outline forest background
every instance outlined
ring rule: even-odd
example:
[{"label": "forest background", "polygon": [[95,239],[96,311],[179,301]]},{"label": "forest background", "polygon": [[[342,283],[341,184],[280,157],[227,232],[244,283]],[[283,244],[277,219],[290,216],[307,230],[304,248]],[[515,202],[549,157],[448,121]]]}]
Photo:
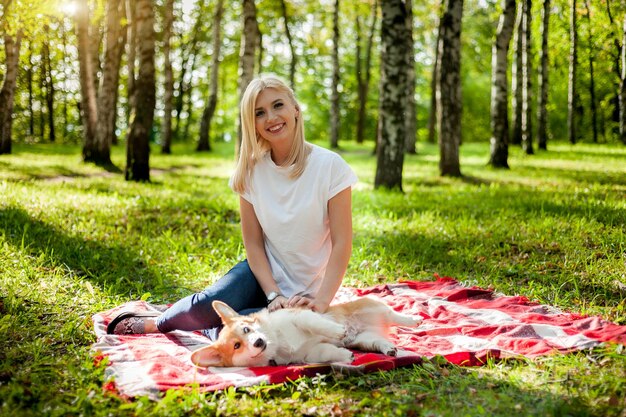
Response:
[{"label": "forest background", "polygon": [[[211,141],[238,141],[238,101],[242,90],[253,74],[272,72],[290,81],[304,107],[308,138],[337,147],[344,141],[370,142],[373,148],[380,144],[379,155],[389,148],[415,153],[417,141],[439,141],[443,160],[446,141],[455,149],[463,142],[492,141],[490,161],[493,166],[508,166],[506,159],[494,155],[498,147],[522,144],[528,154],[554,140],[609,142],[625,141],[620,103],[625,10],[622,3],[611,1],[496,1],[479,0],[438,2],[384,1],[336,1],[272,0],[232,2],[201,0],[143,2],[105,1],[3,0],[0,17],[4,44],[0,57],[5,66],[0,114],[3,118],[1,149],[10,153],[11,133],[17,143],[63,142],[83,144],[83,159],[109,163],[108,147],[131,135],[129,151],[139,146],[139,158],[148,161],[147,142],[155,143],[167,154],[175,142],[196,142],[198,150],[210,150]],[[154,90],[155,97],[142,102],[140,108],[155,108],[139,139],[133,139],[131,119],[146,120],[146,116],[132,117],[136,96]],[[392,172],[391,179],[377,181],[377,185],[401,187],[402,157],[386,162],[379,156],[378,171]],[[442,71],[457,77],[441,94]],[[460,176],[459,166],[440,172]],[[405,146],[401,147],[393,132],[404,137]],[[145,169],[134,179],[148,179]],[[458,115],[450,129],[444,125]],[[147,31],[139,27],[148,19]]]},{"label": "forest background", "polygon": [[244,256],[235,194],[227,187],[238,139],[238,102],[245,80],[261,72],[274,72],[291,82],[302,104],[308,140],[339,151],[361,179],[353,194],[354,250],[344,285],[360,287],[404,280],[431,280],[436,273],[509,295],[520,294],[543,304],[624,324],[626,315],[626,282],[624,100],[624,3],[615,1],[438,1],[172,0],[86,1],[0,0],[0,337],[0,415],[335,415],[353,416],[426,415],[626,415],[626,357],[623,344],[532,360],[491,360],[476,368],[452,366],[436,358],[417,366],[361,376],[325,375],[286,383],[225,390],[206,395],[192,389],[170,390],[156,403],[144,397],[129,401],[103,391],[106,365],[94,365],[92,315],[132,299],[166,304],[205,287]]}]

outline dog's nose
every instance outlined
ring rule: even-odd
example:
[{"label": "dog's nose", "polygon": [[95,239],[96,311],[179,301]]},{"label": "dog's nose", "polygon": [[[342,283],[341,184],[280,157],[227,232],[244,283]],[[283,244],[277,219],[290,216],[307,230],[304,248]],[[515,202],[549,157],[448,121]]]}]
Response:
[{"label": "dog's nose", "polygon": [[265,345],[265,341],[262,339],[260,338],[256,340],[253,345],[256,348],[263,348]]}]

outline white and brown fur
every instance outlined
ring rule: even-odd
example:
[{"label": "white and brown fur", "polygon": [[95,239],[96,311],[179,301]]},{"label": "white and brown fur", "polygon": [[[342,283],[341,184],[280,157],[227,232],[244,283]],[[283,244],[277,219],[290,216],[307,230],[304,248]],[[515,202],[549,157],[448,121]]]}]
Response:
[{"label": "white and brown fur", "polygon": [[371,298],[364,297],[340,304],[332,305],[323,315],[307,309],[288,308],[270,312],[265,310],[246,316],[240,315],[223,302],[213,301],[213,307],[221,318],[224,325],[217,340],[213,344],[201,348],[192,354],[191,359],[194,364],[201,367],[222,367],[239,366],[244,367],[309,363],[351,362],[354,356],[349,348],[395,356],[398,350],[388,339],[389,327],[395,325],[415,327],[422,318],[399,314],[382,302]]}]

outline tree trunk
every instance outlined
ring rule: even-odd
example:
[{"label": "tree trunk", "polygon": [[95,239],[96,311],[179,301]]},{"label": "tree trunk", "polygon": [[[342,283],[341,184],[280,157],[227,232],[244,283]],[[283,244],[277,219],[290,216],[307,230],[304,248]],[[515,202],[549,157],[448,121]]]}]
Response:
[{"label": "tree trunk", "polygon": [[531,16],[532,0],[521,0],[524,4],[522,22],[522,31],[523,35],[522,42],[522,114],[521,132],[522,146],[526,154],[534,154],[532,142],[532,85],[531,81],[532,67],[531,40]]},{"label": "tree trunk", "polygon": [[67,91],[65,88],[67,84],[67,80],[71,77],[68,75],[68,67],[69,69],[68,60],[67,35],[65,21],[63,20],[60,25],[61,29],[62,50],[62,62],[63,68],[62,72],[63,81],[62,86],[63,84],[62,97],[63,102],[62,107],[63,125],[62,138],[65,139],[67,138],[69,122],[68,117],[68,100],[69,102]]},{"label": "tree trunk", "polygon": [[363,101],[367,99],[364,93],[364,79],[362,57],[362,36],[360,16],[358,11],[358,7],[355,7],[355,55],[355,77],[357,84],[358,111],[357,115],[356,132],[356,143],[363,143],[364,120],[365,121],[363,113],[365,112],[366,108]]},{"label": "tree trunk", "polygon": [[189,73],[190,75],[184,87],[184,92],[183,113],[188,116],[184,119],[182,138],[189,138],[189,128],[194,121],[193,102],[192,96],[193,96],[193,82],[194,78],[193,75],[195,72],[196,65],[199,55],[198,51],[194,52],[191,60],[191,64]]},{"label": "tree trunk", "polygon": [[406,21],[408,36],[407,41],[407,45],[410,63],[407,68],[407,86],[406,123],[406,140],[405,144],[407,153],[412,154],[416,154],[417,124],[417,117],[415,95],[415,86],[416,82],[414,49],[413,30],[413,11],[412,0],[405,0],[407,14]]},{"label": "tree trunk", "polygon": [[111,158],[111,147],[115,133],[115,115],[117,111],[117,89],[119,85],[119,77],[121,61],[120,51],[125,47],[121,40],[122,36],[121,17],[121,0],[107,0],[104,64],[101,87],[98,97],[98,118],[96,130],[95,146],[89,160],[103,166],[112,165]]},{"label": "tree trunk", "polygon": [[619,122],[620,132],[620,138],[622,143],[626,145],[626,15],[624,15],[622,40],[621,57],[622,62],[621,63],[621,79],[619,95],[620,123]]},{"label": "tree trunk", "polygon": [[83,156],[84,161],[91,161],[96,147],[95,139],[97,120],[97,105],[93,65],[94,61],[92,57],[91,46],[89,40],[89,9],[87,0],[83,0],[79,4],[75,15],[78,43],[79,73],[81,92],[81,112],[84,131]]},{"label": "tree trunk", "polygon": [[4,39],[6,66],[6,72],[0,95],[0,154],[10,154],[12,149],[12,128],[14,101],[17,78],[20,48],[22,37],[22,30],[20,29],[14,37],[7,34],[4,35]]},{"label": "tree trunk", "polygon": [[547,126],[547,113],[548,91],[548,77],[549,53],[548,46],[549,24],[550,9],[551,5],[551,0],[543,0],[541,34],[541,50],[539,71],[538,80],[539,93],[538,100],[538,127],[537,134],[538,148],[542,150],[547,150],[548,131]]},{"label": "tree trunk", "polygon": [[[241,99],[248,85],[253,78],[254,74],[256,47],[258,43],[258,38],[259,32],[256,14],[255,0],[243,0],[242,28],[242,36],[240,50],[239,87],[239,99]],[[240,119],[239,117],[238,134],[236,145],[236,155],[238,156],[241,143],[242,133]]]},{"label": "tree trunk", "polygon": [[591,20],[591,13],[589,5],[589,0],[585,0],[586,17],[588,24],[588,46],[589,50],[588,55],[590,83],[589,87],[590,99],[590,109],[592,120],[592,127],[593,143],[598,143],[597,110],[596,101],[594,71],[595,50],[596,46],[593,39]]},{"label": "tree trunk", "polygon": [[264,51],[263,44],[263,35],[257,23],[257,29],[258,31],[256,39],[256,44],[255,48],[257,57],[257,63],[258,73],[263,73],[263,55]]},{"label": "tree trunk", "polygon": [[[193,74],[193,69],[197,55],[198,55],[197,46],[204,21],[204,16],[201,11],[203,10],[205,1],[201,0],[197,8],[198,12],[194,24],[192,31],[192,39],[188,42],[183,42],[180,48],[181,64],[181,69],[178,80],[178,94],[175,103],[175,120],[173,138],[179,138],[183,135],[179,133],[181,129],[181,117],[185,104],[185,100],[189,93]],[[191,74],[188,82],[186,75]],[[191,68],[189,68],[191,62]]]},{"label": "tree trunk", "polygon": [[164,83],[163,87],[164,91],[163,103],[164,109],[164,114],[162,122],[162,127],[161,150],[163,154],[171,154],[172,130],[173,91],[173,72],[171,58],[171,35],[173,27],[174,17],[174,0],[166,0],[164,4],[163,39],[164,71]]},{"label": "tree trunk", "polygon": [[389,0],[381,3],[382,14],[381,35],[381,72],[379,102],[379,121],[376,176],[374,184],[375,188],[385,188],[402,190],[402,175],[406,137],[406,122],[403,112],[398,109],[406,109],[406,92],[408,87],[407,70],[410,60],[410,52],[408,48],[408,37],[406,21],[407,12],[405,3],[400,0]]},{"label": "tree trunk", "polygon": [[223,11],[223,0],[217,0],[216,8],[213,23],[213,42],[212,57],[209,93],[207,104],[203,112],[198,143],[196,151],[211,151],[210,138],[210,125],[217,105],[218,83],[219,68],[221,45],[221,30]]},{"label": "tree trunk", "polygon": [[492,74],[491,97],[491,129],[492,135],[490,139],[490,165],[496,168],[508,168],[508,153],[509,135],[508,112],[508,83],[507,76],[509,47],[514,28],[516,11],[516,0],[502,0],[502,13],[500,17],[495,40],[492,49]]},{"label": "tree trunk", "polygon": [[610,103],[613,107],[611,114],[610,120],[619,125],[620,121],[620,106],[619,102],[621,79],[621,65],[622,47],[621,42],[622,34],[622,30],[616,31],[615,29],[618,25],[615,24],[612,12],[611,11],[611,0],[605,1],[607,14],[609,21],[609,25],[611,37],[613,41],[613,48],[611,52],[612,64],[612,71],[615,76],[614,80],[615,86],[615,96],[610,101]]},{"label": "tree trunk", "polygon": [[155,104],[155,68],[154,64],[155,52],[154,8],[152,0],[136,0],[135,4],[136,10],[137,39],[139,58],[139,73],[136,82],[136,106],[134,110],[134,115],[127,141],[127,162],[125,173],[126,180],[139,181],[150,181],[149,159],[150,147],[149,143],[152,135]]},{"label": "tree trunk", "polygon": [[135,99],[136,88],[135,84],[136,80],[136,64],[135,66],[137,47],[137,36],[136,13],[136,8],[133,0],[126,0],[126,13],[128,22],[127,35],[128,52],[127,59],[127,93],[128,97],[127,108],[127,125],[130,126],[132,122],[131,116],[134,108],[136,107],[136,97]]},{"label": "tree trunk", "polygon": [[289,74],[289,80],[291,88],[295,90],[295,75],[297,63],[297,56],[295,48],[290,30],[289,20],[289,16],[285,0],[281,0],[281,9],[284,23],[285,27],[285,32],[290,50],[290,57],[291,55]]},{"label": "tree trunk", "polygon": [[[121,32],[119,40],[121,46],[118,50],[118,55],[117,60],[119,61],[118,68],[118,86],[119,88],[119,72],[121,68],[122,58],[125,51],[129,32],[128,29],[128,20],[126,20],[122,26]],[[118,145],[117,125],[118,113],[116,110],[112,119],[112,124],[111,128],[113,133],[111,139],[111,145]],[[119,10],[121,20],[127,15],[127,4],[126,0],[121,0],[120,8]],[[114,94],[115,96],[113,101],[116,103],[116,106],[119,105],[119,95],[120,89],[116,88]]]},{"label": "tree trunk", "polygon": [[29,40],[28,45],[28,67],[26,71],[28,94],[29,128],[29,135],[34,137],[34,124],[35,122],[34,107],[33,74],[33,69],[34,65],[33,60],[33,55],[32,40]]},{"label": "tree trunk", "polygon": [[339,91],[338,91],[340,80],[339,55],[339,42],[340,38],[339,33],[339,10],[340,4],[339,0],[335,0],[333,12],[333,37],[332,60],[332,74],[331,97],[331,112],[330,117],[331,121],[330,132],[330,147],[336,150],[339,146],[340,114]]},{"label": "tree trunk", "polygon": [[[42,47],[42,74],[44,77],[46,108],[47,111],[48,137],[51,142],[55,142],[56,138],[54,111],[54,97],[55,93],[54,82],[52,71],[49,42],[44,39]],[[50,28],[46,25],[45,29],[46,33]]]},{"label": "tree trunk", "polygon": [[[364,139],[365,124],[367,119],[367,103],[369,92],[369,88],[371,76],[371,60],[373,41],[377,23],[378,0],[375,0],[371,8],[369,32],[366,49],[365,62],[363,66],[361,60],[361,42],[357,39],[357,55],[356,59],[357,71],[357,81],[358,85],[357,89],[359,104],[356,139],[357,143],[363,143]],[[359,22],[357,16],[357,27],[360,27]],[[356,31],[360,34],[360,28]]]},{"label": "tree trunk", "polygon": [[434,51],[434,57],[432,73],[430,85],[431,94],[430,101],[430,108],[428,126],[428,143],[436,143],[437,115],[437,92],[439,68],[439,44],[441,37],[441,33],[442,29],[441,24],[438,25],[437,36]]},{"label": "tree trunk", "polygon": [[569,65],[568,88],[568,118],[567,122],[568,126],[568,136],[570,143],[575,144],[577,141],[576,117],[577,105],[576,101],[577,97],[576,86],[577,58],[578,39],[577,36],[577,0],[571,0],[570,31],[570,44]]},{"label": "tree trunk", "polygon": [[[102,63],[100,57],[101,50],[100,50],[103,40],[104,34],[104,30],[102,30],[102,15],[96,11],[92,17],[96,17],[90,23],[88,27],[90,56],[92,61],[91,69],[93,74],[92,77],[94,84],[94,90],[96,93],[96,101],[97,101],[99,92],[100,80],[97,74],[102,73]],[[87,0],[87,4],[90,2]],[[98,6],[96,3],[96,9]]]},{"label": "tree trunk", "polygon": [[121,27],[122,0],[107,0],[105,50],[101,90],[98,96],[98,113],[95,146],[89,160],[103,166],[113,165],[110,156],[111,148],[115,134],[115,117],[117,109],[117,92],[119,84],[119,74],[121,62],[121,56],[120,51],[124,48],[122,31],[126,29]]},{"label": "tree trunk", "polygon": [[440,152],[439,170],[442,176],[462,176],[460,168],[459,151],[461,139],[461,115],[462,111],[460,69],[460,41],[463,7],[463,0],[446,0],[443,14],[440,24],[442,28],[439,54],[440,60],[439,65],[438,88],[437,96],[439,144]]},{"label": "tree trunk", "polygon": [[46,121],[45,123],[46,115],[45,98],[46,82],[45,59],[43,59],[44,56],[43,49],[39,56],[43,58],[39,62],[39,88],[38,92],[39,104],[39,128],[41,140],[45,142],[46,134]]},{"label": "tree trunk", "polygon": [[511,90],[512,100],[511,104],[512,110],[512,125],[511,144],[520,145],[522,141],[523,83],[523,29],[524,6],[525,0],[520,0],[518,4],[517,17],[515,25],[517,29],[514,36],[515,50],[515,57],[512,64],[511,76],[512,78],[512,86]]}]

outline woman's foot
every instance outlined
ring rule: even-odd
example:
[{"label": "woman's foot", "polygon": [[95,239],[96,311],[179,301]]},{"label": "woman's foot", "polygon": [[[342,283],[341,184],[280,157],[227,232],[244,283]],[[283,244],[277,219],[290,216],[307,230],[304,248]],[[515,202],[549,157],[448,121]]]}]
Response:
[{"label": "woman's foot", "polygon": [[107,334],[124,335],[155,333],[159,332],[157,327],[155,318],[158,316],[158,313],[149,313],[123,312],[112,320],[107,327]]}]

